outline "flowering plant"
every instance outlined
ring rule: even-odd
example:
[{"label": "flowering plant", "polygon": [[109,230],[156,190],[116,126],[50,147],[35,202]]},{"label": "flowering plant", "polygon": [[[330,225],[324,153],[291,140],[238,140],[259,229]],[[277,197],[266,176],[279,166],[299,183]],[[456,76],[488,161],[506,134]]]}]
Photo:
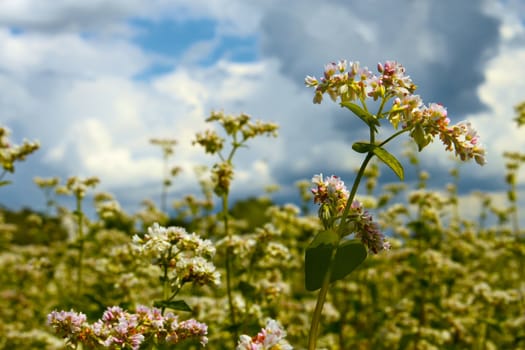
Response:
[{"label": "flowering plant", "polygon": [[163,286],[163,299],[155,302],[154,306],[162,308],[162,313],[167,308],[187,311],[192,309],[182,300],[173,300],[181,290],[184,284],[191,282],[198,285],[208,285],[218,286],[220,282],[220,274],[216,270],[214,265],[210,260],[215,253],[215,248],[209,240],[204,240],[194,233],[187,233],[183,227],[170,227],[166,228],[154,223],[143,237],[134,234],[133,241],[133,247],[138,257],[147,263],[157,266],[161,269],[160,279]]},{"label": "flowering plant", "polygon": [[[61,339],[40,330],[44,314],[54,333],[74,348],[145,349],[192,349],[209,344],[214,349],[292,349],[291,343],[299,347],[335,349],[450,348],[520,348],[523,343],[523,240],[518,220],[517,173],[525,158],[520,153],[508,153],[507,176],[509,208],[497,209],[484,199],[478,226],[459,215],[459,197],[454,185],[448,186],[446,195],[424,189],[428,174],[421,171],[416,191],[408,193],[408,203],[390,205],[389,201],[405,188],[398,184],[387,185],[378,200],[371,196],[380,172],[377,163],[384,163],[402,180],[404,168],[388,147],[393,139],[406,132],[415,149],[421,151],[437,138],[461,160],[486,164],[486,152],[475,129],[468,121],[452,125],[444,106],[434,103],[425,105],[415,92],[416,86],[399,63],[388,61],[378,65],[376,74],[354,62],[343,61],[326,65],[322,78],[306,77],[306,85],[315,89],[314,102],[321,103],[325,94],[350,111],[368,128],[368,140],[355,142],[351,148],[364,159],[350,188],[339,176],[314,175],[309,185],[300,184],[303,201],[312,201],[319,206],[316,218],[290,204],[280,205],[257,199],[229,207],[230,193],[235,176],[234,155],[255,136],[276,136],[277,124],[250,121],[249,115],[232,116],[214,112],[207,121],[219,124],[222,134],[212,130],[197,134],[194,143],[220,159],[210,170],[210,180],[204,189],[205,201],[188,198],[186,216],[169,217],[164,211],[168,182],[164,183],[160,211],[151,200],[139,214],[128,217],[109,194],[94,195],[97,217],[89,221],[83,211],[88,188],[98,184],[98,178],[70,178],[65,186],[57,187],[59,180],[35,181],[43,188],[76,197],[75,220],[70,222],[72,238],[36,248],[10,244],[26,228],[4,225],[0,214],[0,230],[10,247],[0,255],[5,272],[1,277],[0,315],[12,324],[0,327],[0,348],[47,348]],[[35,214],[26,218],[28,228],[37,232],[46,222],[46,216]],[[497,229],[483,227],[489,212],[497,214]],[[166,147],[164,155],[170,155],[174,141],[158,140],[153,143]],[[370,199],[356,195],[363,180]],[[218,196],[222,210],[213,211],[212,193]],[[184,322],[168,308],[190,314]],[[503,226],[511,219],[512,232]],[[352,273],[352,279],[335,284]],[[304,255],[304,280],[300,272]],[[52,348],[64,348],[62,340]],[[381,230],[393,232],[388,239]],[[64,220],[65,210],[56,210]],[[85,314],[73,310],[81,306]],[[30,321],[38,326],[29,330]]]},{"label": "flowering plant", "polygon": [[178,317],[170,312],[164,314],[158,309],[139,305],[133,314],[117,306],[108,307],[101,319],[91,324],[87,322],[87,318],[85,314],[72,311],[53,311],[48,316],[48,324],[61,336],[67,339],[67,343],[75,347],[80,343],[88,349],[96,349],[102,347],[110,349],[128,349],[137,350],[144,344],[149,342],[155,344],[177,344],[186,340],[197,340],[204,347],[207,343],[207,326],[192,319],[179,322]]},{"label": "flowering plant", "polygon": [[[310,350],[315,349],[321,315],[327,292],[330,284],[345,277],[366,259],[367,251],[375,254],[390,247],[370,215],[355,198],[360,182],[371,159],[375,156],[386,165],[403,181],[405,171],[398,159],[385,149],[385,145],[403,133],[408,133],[421,151],[438,135],[448,151],[454,150],[456,155],[462,160],[474,159],[480,166],[486,163],[485,150],[482,146],[476,131],[467,121],[451,126],[446,109],[441,105],[434,103],[425,106],[420,96],[414,94],[416,87],[402,65],[394,61],[377,64],[377,74],[372,73],[368,68],[360,66],[359,62],[349,62],[343,60],[336,63],[326,64],[321,80],[311,76],[305,78],[306,86],[315,88],[313,103],[321,103],[326,92],[333,101],[339,101],[340,105],[355,114],[369,128],[369,140],[356,142],[351,146],[354,151],[365,155],[350,192],[338,177],[334,176],[323,179],[322,174],[314,176],[312,181],[316,187],[312,189],[315,203],[320,204],[319,217],[325,229],[317,234],[306,251],[305,258],[305,289],[312,291],[320,289],[315,310],[312,319],[308,345]],[[394,128],[394,133],[382,141],[378,140],[380,124],[386,119]],[[368,103],[371,99],[379,104],[376,114],[370,112]],[[348,239],[350,234],[354,234],[355,240]]]}]

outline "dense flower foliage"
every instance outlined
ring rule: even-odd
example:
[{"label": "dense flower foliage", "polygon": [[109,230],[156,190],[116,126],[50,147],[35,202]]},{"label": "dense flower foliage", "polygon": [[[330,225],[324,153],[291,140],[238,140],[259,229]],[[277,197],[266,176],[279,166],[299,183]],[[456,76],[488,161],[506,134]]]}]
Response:
[{"label": "dense flower foliage", "polygon": [[[507,202],[498,201],[488,193],[458,194],[459,168],[453,168],[443,190],[427,188],[428,173],[420,166],[415,148],[407,151],[411,163],[417,165],[418,181],[401,185],[396,182],[378,186],[381,160],[399,176],[402,172],[401,163],[383,148],[388,139],[359,143],[352,148],[365,158],[349,191],[341,177],[317,175],[297,183],[302,204],[274,204],[267,195],[233,203],[228,202],[235,171],[233,155],[254,136],[275,136],[277,127],[274,123],[251,122],[248,115],[231,116],[214,112],[208,120],[222,126],[225,139],[213,130],[198,134],[194,142],[219,158],[213,167],[196,174],[202,189],[202,199],[196,195],[177,198],[175,214],[169,215],[148,199],[136,213],[127,213],[112,194],[94,191],[100,179],[71,177],[62,186],[60,178],[34,179],[45,195],[46,213],[27,210],[19,212],[0,209],[0,349],[62,349],[66,346],[85,349],[193,349],[284,350],[306,348],[320,299],[305,286],[305,251],[337,264],[320,281],[330,286],[324,290],[322,315],[315,348],[331,350],[344,349],[473,349],[525,349],[525,236],[520,226],[518,193],[519,172],[525,158],[519,151],[505,153],[506,163]],[[396,136],[407,131],[420,151],[437,136],[460,159],[484,164],[486,153],[474,128],[468,121],[450,125],[446,109],[438,104],[424,105],[404,67],[392,60],[378,65],[376,75],[355,62],[343,61],[327,65],[322,78],[306,77],[306,84],[315,88],[314,102],[321,103],[324,93],[348,108],[370,127],[374,137],[383,119],[392,124]],[[345,252],[362,253],[362,258],[347,275]],[[61,206],[56,194],[72,195],[75,200],[75,207]],[[375,116],[362,107],[367,98],[379,103],[379,111]],[[0,153],[10,148],[0,127]],[[12,159],[23,160],[33,145]],[[313,264],[314,272],[327,271],[323,264]],[[360,181],[366,183],[366,196],[359,191]],[[310,215],[312,204],[319,206],[317,215]],[[221,210],[213,199],[213,193],[220,199]]]}]

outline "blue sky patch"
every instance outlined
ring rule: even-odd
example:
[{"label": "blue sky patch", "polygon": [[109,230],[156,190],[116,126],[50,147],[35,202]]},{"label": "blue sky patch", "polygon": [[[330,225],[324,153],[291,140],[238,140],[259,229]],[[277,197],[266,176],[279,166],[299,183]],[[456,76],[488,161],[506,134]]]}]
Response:
[{"label": "blue sky patch", "polygon": [[130,23],[139,30],[139,34],[132,40],[144,50],[165,57],[165,61],[160,60],[134,78],[140,80],[146,80],[154,76],[164,74],[174,69],[174,67],[195,44],[201,42],[211,42],[216,40],[209,53],[193,63],[204,66],[212,65],[221,59],[237,62],[250,62],[258,59],[258,38],[254,36],[244,37],[228,36],[216,37],[217,22],[207,19],[198,19],[179,22],[173,21],[161,21],[157,22],[134,19]]},{"label": "blue sky patch", "polygon": [[132,20],[131,24],[140,30],[139,35],[134,39],[135,43],[142,47],[144,50],[168,56],[178,56],[184,53],[187,49],[198,41],[207,40],[211,40],[215,34],[216,23],[213,20],[199,19],[181,22],[169,21],[164,21],[156,22],[140,20]]}]

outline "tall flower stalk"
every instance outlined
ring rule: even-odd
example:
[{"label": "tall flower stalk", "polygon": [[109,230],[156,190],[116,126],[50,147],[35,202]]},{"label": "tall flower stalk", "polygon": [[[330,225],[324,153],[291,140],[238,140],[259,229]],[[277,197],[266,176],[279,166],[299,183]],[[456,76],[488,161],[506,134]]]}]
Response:
[{"label": "tall flower stalk", "polygon": [[45,198],[45,213],[48,217],[52,215],[51,211],[57,204],[56,200],[53,197],[55,189],[58,185],[60,183],[60,179],[57,177],[46,178],[36,177],[33,180],[36,185],[42,190]]},{"label": "tall flower stalk", "polygon": [[[220,112],[212,112],[210,117],[205,120],[208,122],[218,122],[223,129],[227,136],[231,137],[231,148],[227,154],[223,153],[225,140],[212,130],[197,134],[194,144],[198,144],[204,147],[206,153],[217,154],[220,161],[213,166],[212,171],[212,181],[214,185],[214,192],[221,200],[221,217],[224,229],[224,234],[229,241],[232,237],[229,222],[229,196],[231,184],[234,174],[234,170],[233,159],[238,149],[246,146],[247,141],[252,138],[259,135],[276,136],[278,127],[275,123],[265,123],[260,121],[252,122],[250,116],[243,114],[236,116],[226,115]],[[238,323],[233,301],[232,280],[234,272],[232,265],[232,244],[227,244],[225,260],[226,280],[226,285],[229,308],[230,322],[234,329],[233,336],[234,343],[238,337],[237,329]]]},{"label": "tall flower stalk", "polygon": [[[420,96],[414,94],[416,87],[402,65],[393,61],[378,64],[376,74],[356,62],[348,62],[344,60],[337,63],[330,63],[325,66],[323,78],[318,79],[309,75],[305,79],[306,86],[315,88],[314,103],[321,103],[325,94],[358,117],[368,127],[369,137],[367,142],[355,142],[352,147],[354,151],[365,155],[350,191],[348,191],[341,180],[335,176],[324,179],[322,175],[313,176],[313,184],[314,202],[320,205],[319,216],[325,229],[316,236],[306,251],[305,262],[305,282],[307,290],[313,291],[319,289],[316,306],[313,315],[309,334],[308,349],[314,350],[316,346],[322,312],[328,290],[331,283],[345,277],[365,260],[368,252],[375,254],[390,247],[370,215],[355,198],[360,182],[371,159],[375,156],[389,167],[402,181],[404,177],[404,169],[398,159],[385,149],[385,145],[401,134],[408,133],[420,151],[433,141],[436,136],[444,143],[446,150],[453,151],[463,161],[473,159],[480,165],[486,164],[485,151],[480,142],[478,134],[469,122],[462,122],[451,126],[446,110],[442,105],[434,103],[425,106]],[[383,140],[379,140],[379,128],[385,119],[394,127],[394,132]],[[367,103],[370,99],[379,104],[376,113],[371,113]],[[348,238],[349,234],[354,234],[353,241]]]},{"label": "tall flower stalk", "polygon": [[181,169],[180,167],[174,167],[171,169],[169,169],[169,161],[170,157],[174,154],[174,147],[178,142],[174,139],[162,139],[154,138],[149,140],[151,144],[160,147],[162,151],[163,161],[163,175],[161,191],[160,205],[162,212],[167,212],[167,202],[168,188],[172,185],[171,179],[180,173]]},{"label": "tall flower stalk", "polygon": [[40,148],[40,145],[38,141],[33,142],[25,140],[23,141],[22,145],[12,145],[9,139],[10,131],[6,127],[0,126],[0,187],[10,184],[10,181],[2,180],[7,173],[14,173],[15,169],[14,163],[18,161],[24,161],[26,157]]},{"label": "tall flower stalk", "polygon": [[98,178],[94,177],[83,179],[74,176],[69,178],[65,186],[57,187],[56,190],[57,194],[68,195],[73,195],[75,198],[75,211],[73,212],[76,218],[76,224],[77,230],[75,240],[76,246],[78,250],[77,262],[76,295],[79,296],[82,294],[83,282],[83,268],[84,252],[85,234],[84,230],[85,222],[85,217],[82,204],[86,194],[87,188],[90,187],[94,188],[100,181]]}]

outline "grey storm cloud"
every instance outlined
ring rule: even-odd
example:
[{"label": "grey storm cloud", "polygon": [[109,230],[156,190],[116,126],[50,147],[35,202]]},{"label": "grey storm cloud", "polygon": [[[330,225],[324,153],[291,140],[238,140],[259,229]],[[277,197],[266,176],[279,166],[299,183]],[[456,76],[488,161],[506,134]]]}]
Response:
[{"label": "grey storm cloud", "polygon": [[[322,76],[324,64],[342,59],[357,61],[374,71],[378,61],[395,60],[403,64],[418,87],[418,92],[426,103],[437,102],[446,106],[453,123],[465,119],[465,115],[482,111],[486,108],[477,93],[477,89],[484,81],[484,69],[488,61],[498,53],[500,21],[485,11],[486,2],[411,0],[388,2],[378,0],[368,1],[319,1],[290,2],[285,6],[268,8],[261,20],[260,35],[262,56],[277,58],[281,63],[281,73],[303,87],[305,75]],[[350,151],[350,143],[367,135],[365,128],[344,109],[332,109],[329,116],[324,109],[323,121],[331,124],[337,135],[348,143],[348,151],[341,150],[339,157],[357,157]],[[344,177],[352,178],[347,166],[338,166],[321,157],[312,163],[310,170],[312,174],[323,168],[329,176],[332,172]],[[294,173],[282,163],[284,170],[278,175],[279,181],[288,182],[299,177],[301,173]],[[438,182],[444,183],[449,180],[448,170],[436,169]],[[395,155],[401,155],[402,141],[390,146]],[[486,189],[498,188],[501,182],[484,182]],[[385,181],[396,181],[395,177],[385,169]],[[467,191],[480,183],[468,183],[462,189]],[[408,172],[408,181],[414,180],[416,175]],[[322,104],[331,104],[328,98]]]},{"label": "grey storm cloud", "polygon": [[261,22],[261,42],[263,55],[274,56],[282,61],[282,73],[301,84],[306,74],[322,74],[322,64],[341,59],[358,61],[372,69],[378,61],[389,59],[400,61],[420,88],[419,92],[425,100],[442,103],[452,112],[458,115],[480,111],[484,107],[475,90],[483,81],[483,68],[488,59],[495,55],[499,36],[499,20],[484,11],[485,1],[461,1],[449,0],[439,1],[423,0],[419,1],[409,0],[391,2],[379,1],[334,1],[314,1],[294,2],[285,7],[276,7],[266,13]]}]

